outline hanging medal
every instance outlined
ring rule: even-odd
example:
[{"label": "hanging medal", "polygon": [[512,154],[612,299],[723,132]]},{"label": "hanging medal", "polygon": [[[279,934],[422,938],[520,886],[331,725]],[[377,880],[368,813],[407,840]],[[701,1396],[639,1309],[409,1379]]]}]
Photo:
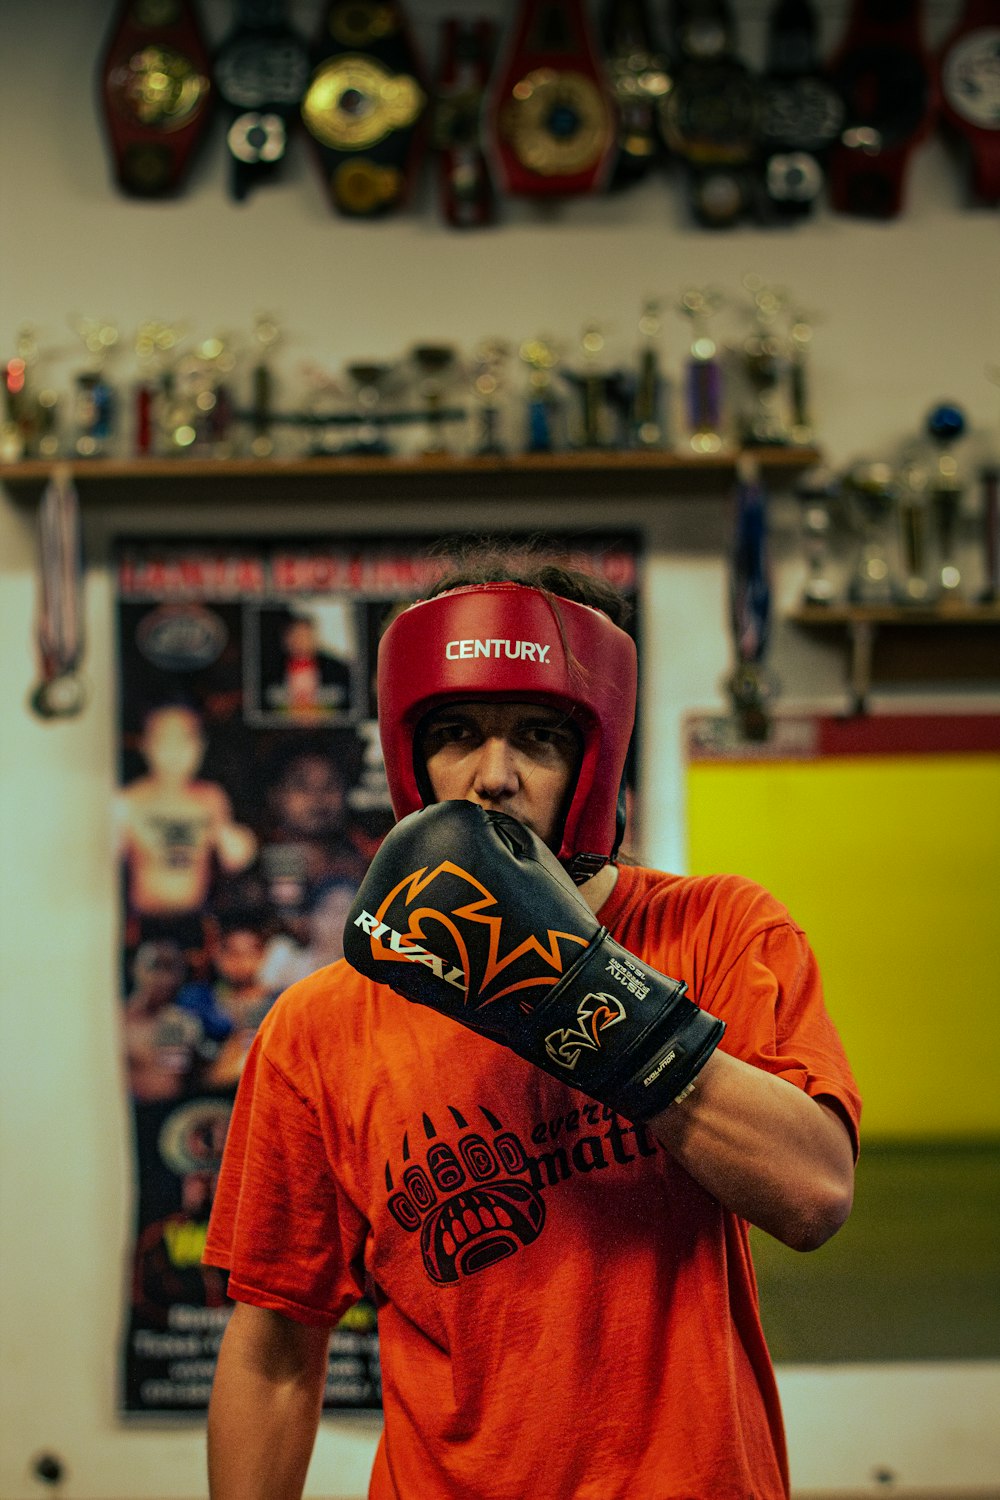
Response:
[{"label": "hanging medal", "polygon": [[69,466],[57,465],[41,499],[38,518],[38,555],[39,583],[36,637],[41,678],[30,699],[32,709],[42,718],[69,717],[81,711],[85,697],[80,672],[84,646],[82,596],[83,567],[79,501]]}]

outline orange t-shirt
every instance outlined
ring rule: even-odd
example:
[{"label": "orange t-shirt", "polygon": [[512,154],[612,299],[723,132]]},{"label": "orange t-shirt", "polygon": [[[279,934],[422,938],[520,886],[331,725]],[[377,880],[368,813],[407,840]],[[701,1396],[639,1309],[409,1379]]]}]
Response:
[{"label": "orange t-shirt", "polygon": [[[263,1022],[240,1085],[208,1237],[205,1261],[230,1269],[229,1295],[315,1325],[335,1324],[369,1279],[378,1307],[385,1422],[371,1481],[371,1500],[487,1500],[784,1500],[788,1481],[780,1405],[759,1319],[747,1226],[702,1189],[640,1125],[633,1125],[493,1042],[362,977],[341,961],[291,987]],[[689,986],[692,999],[728,1023],[722,1048],[839,1105],[856,1130],[860,1103],[842,1048],[823,1005],[816,963],[804,936],[772,896],[739,877],[684,878],[626,867],[599,917],[626,948]]]}]

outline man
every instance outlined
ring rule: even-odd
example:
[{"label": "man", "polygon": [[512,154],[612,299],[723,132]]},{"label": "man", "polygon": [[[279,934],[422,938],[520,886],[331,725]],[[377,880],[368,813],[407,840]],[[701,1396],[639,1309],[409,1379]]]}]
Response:
[{"label": "man", "polygon": [[620,789],[635,705],[635,656],[614,595],[588,577],[543,567],[512,582],[500,568],[447,579],[436,596],[399,614],[383,638],[379,662],[380,727],[397,824],[373,862],[345,934],[345,952],[359,971],[386,975],[414,1004],[342,962],[290,989],[261,1030],[235,1110],[205,1257],[228,1268],[236,1307],[221,1350],[208,1427],[213,1500],[300,1496],[322,1401],[328,1331],[368,1281],[378,1305],[386,1423],[369,1490],[375,1500],[583,1500],[780,1500],[789,1486],[777,1391],[758,1316],[747,1229],[753,1223],[800,1250],[822,1244],[850,1212],[859,1103],[805,937],[768,893],[736,876],[688,879],[613,863],[622,824]]},{"label": "man", "polygon": [[140,747],[148,769],[119,792],[116,807],[120,847],[127,874],[128,910],[139,920],[144,936],[173,935],[172,922],[180,934],[189,929],[183,920],[204,910],[216,869],[226,874],[240,873],[252,863],[258,847],[253,831],[235,821],[228,795],[220,784],[197,777],[206,749],[201,717],[194,709],[180,703],[164,703],[151,710],[144,721]]}]

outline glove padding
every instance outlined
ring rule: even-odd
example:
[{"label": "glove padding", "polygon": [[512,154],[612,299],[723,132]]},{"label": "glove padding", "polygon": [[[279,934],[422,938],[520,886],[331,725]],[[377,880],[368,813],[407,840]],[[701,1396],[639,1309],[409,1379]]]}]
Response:
[{"label": "glove padding", "polygon": [[610,1106],[630,1121],[646,1120],[666,1108],[694,1078],[720,1041],[725,1025],[686,999],[686,985],[650,968],[618,944],[599,923],[556,858],[527,827],[511,817],[463,800],[436,804],[406,817],[384,839],[355,898],[344,932],[344,955],[357,971],[500,1042],[545,1071]]}]

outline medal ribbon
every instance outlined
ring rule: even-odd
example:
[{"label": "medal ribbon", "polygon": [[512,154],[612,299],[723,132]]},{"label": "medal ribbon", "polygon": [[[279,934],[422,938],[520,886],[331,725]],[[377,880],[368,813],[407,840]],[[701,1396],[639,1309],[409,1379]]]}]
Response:
[{"label": "medal ribbon", "polygon": [[767,553],[766,493],[755,464],[741,461],[737,478],[735,541],[732,563],[731,588],[731,621],[738,662],[743,663],[761,663],[768,643],[771,598]]},{"label": "medal ribbon", "polygon": [[70,675],[79,667],[83,652],[83,623],[82,600],[83,556],[78,494],[68,465],[58,465],[54,469],[40,502],[38,528],[39,562],[39,601],[37,640],[44,683]]}]

